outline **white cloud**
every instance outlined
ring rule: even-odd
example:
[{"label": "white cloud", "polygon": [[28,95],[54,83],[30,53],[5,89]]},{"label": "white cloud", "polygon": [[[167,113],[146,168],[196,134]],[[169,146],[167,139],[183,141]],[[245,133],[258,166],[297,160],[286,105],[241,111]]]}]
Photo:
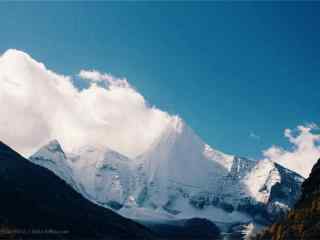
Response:
[{"label": "white cloud", "polygon": [[[85,144],[100,145],[105,145],[124,154],[132,157],[142,153],[162,131],[167,125],[171,118],[169,114],[147,104],[143,96],[128,84],[126,79],[119,79],[109,74],[103,74],[96,71],[81,70],[79,74],[80,77],[92,80],[88,88],[80,91],[72,83],[72,78],[55,73],[47,69],[45,65],[34,60],[26,53],[15,50],[7,50],[0,58],[0,139],[25,155],[30,154],[51,139],[57,139],[68,152]],[[97,86],[96,81],[107,81],[106,87]]]},{"label": "white cloud", "polygon": [[83,79],[90,80],[94,82],[99,82],[104,81],[110,86],[131,87],[126,79],[121,79],[117,78],[112,75],[108,73],[100,73],[99,71],[95,70],[80,70],[78,76]]},{"label": "white cloud", "polygon": [[305,177],[309,175],[313,166],[320,157],[320,134],[316,133],[318,129],[317,124],[309,124],[307,125],[299,125],[296,130],[286,129],[285,128],[284,135],[287,139],[288,137],[289,142],[293,145],[291,150],[286,150],[282,148],[277,146],[273,146],[263,152],[265,157],[274,161],[290,169],[295,171]]}]

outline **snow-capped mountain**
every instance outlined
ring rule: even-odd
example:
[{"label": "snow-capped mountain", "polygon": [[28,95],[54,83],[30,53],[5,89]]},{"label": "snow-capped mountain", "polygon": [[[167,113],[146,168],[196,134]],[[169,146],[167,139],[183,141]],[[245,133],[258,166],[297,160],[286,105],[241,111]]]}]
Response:
[{"label": "snow-capped mountain", "polygon": [[87,198],[98,204],[118,210],[120,214],[131,218],[144,219],[158,219],[202,217],[215,221],[230,222],[248,222],[253,219],[259,222],[267,221],[278,215],[282,211],[290,208],[299,196],[300,188],[303,178],[297,174],[269,160],[254,161],[244,158],[225,154],[214,149],[206,144],[179,118],[175,116],[159,137],[149,148],[145,153],[134,159],[130,159],[110,149],[106,146],[86,146],[72,153],[64,153],[60,145],[54,140],[30,157],[31,161],[48,168],[64,179]]},{"label": "snow-capped mountain", "polygon": [[211,192],[215,192],[219,191],[221,177],[227,174],[229,165],[233,157],[215,151],[203,143],[201,139],[186,125],[178,118],[175,118],[155,143],[150,148],[146,153],[140,156],[139,160],[142,164],[147,178],[148,198],[148,203],[157,207],[162,206],[171,205],[176,197],[182,192],[186,195],[191,195],[196,192],[201,192],[206,191]]},{"label": "snow-capped mountain", "polygon": [[52,140],[46,145],[38,150],[30,159],[36,164],[40,165],[49,169],[53,172],[58,176],[64,180],[69,184],[75,188],[76,188],[76,183],[74,183],[73,178],[73,170],[69,164],[65,154],[57,140]]},{"label": "snow-capped mountain", "polygon": [[107,148],[103,148],[98,146],[85,146],[81,148],[75,153],[65,154],[60,145],[55,139],[43,147],[29,158],[30,160],[35,163],[51,170],[57,175],[65,180],[87,198],[101,205],[112,205],[112,207],[118,207],[115,205],[122,205],[128,198],[129,191],[132,181],[133,165],[131,160],[124,156]]}]

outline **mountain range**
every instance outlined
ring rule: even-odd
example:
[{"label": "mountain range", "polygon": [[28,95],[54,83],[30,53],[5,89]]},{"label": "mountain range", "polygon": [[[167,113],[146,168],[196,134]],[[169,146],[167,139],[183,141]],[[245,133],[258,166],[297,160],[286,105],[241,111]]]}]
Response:
[{"label": "mountain range", "polygon": [[193,218],[205,218],[217,224],[225,231],[235,224],[247,224],[252,223],[256,226],[263,226],[272,222],[291,208],[300,197],[300,189],[304,178],[292,171],[267,159],[256,161],[241,157],[226,154],[212,148],[203,142],[185,122],[178,117],[174,117],[159,137],[151,145],[147,151],[135,158],[129,158],[103,145],[98,146],[86,145],[71,152],[65,152],[57,140],[53,140],[38,150],[28,159],[32,162],[49,169],[91,202],[116,212],[123,216],[137,221],[147,225],[151,223],[165,223]]}]

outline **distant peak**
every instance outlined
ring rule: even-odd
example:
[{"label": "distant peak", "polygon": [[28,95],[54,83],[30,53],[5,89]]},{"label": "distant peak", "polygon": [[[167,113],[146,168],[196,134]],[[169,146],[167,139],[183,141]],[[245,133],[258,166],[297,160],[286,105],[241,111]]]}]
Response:
[{"label": "distant peak", "polygon": [[51,152],[64,152],[59,142],[57,141],[59,140],[54,139],[50,141],[44,146],[42,148],[48,149]]},{"label": "distant peak", "polygon": [[48,145],[60,145],[58,141],[59,140],[54,139],[50,141],[49,141]]}]

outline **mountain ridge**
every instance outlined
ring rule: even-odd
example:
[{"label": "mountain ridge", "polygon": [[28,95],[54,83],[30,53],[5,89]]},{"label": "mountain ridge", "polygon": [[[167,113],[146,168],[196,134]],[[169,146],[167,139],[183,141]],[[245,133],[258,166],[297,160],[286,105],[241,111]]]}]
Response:
[{"label": "mountain ridge", "polygon": [[[212,148],[203,142],[180,118],[176,117],[164,132],[151,146],[147,152],[134,159],[130,159],[118,153],[107,148],[90,146],[86,151],[63,155],[67,157],[62,162],[67,164],[73,171],[72,176],[75,188],[90,200],[100,205],[117,210],[121,214],[129,218],[162,217],[171,219],[180,218],[205,217],[211,220],[226,221],[248,221],[269,222],[288,210],[299,196],[300,185],[303,180],[301,176],[274,163],[269,160],[254,161],[244,158],[225,154]],[[55,168],[40,160],[47,158],[46,154],[42,155],[42,151],[38,151],[29,159],[48,168]],[[292,193],[292,200],[287,197],[290,192]]]}]

